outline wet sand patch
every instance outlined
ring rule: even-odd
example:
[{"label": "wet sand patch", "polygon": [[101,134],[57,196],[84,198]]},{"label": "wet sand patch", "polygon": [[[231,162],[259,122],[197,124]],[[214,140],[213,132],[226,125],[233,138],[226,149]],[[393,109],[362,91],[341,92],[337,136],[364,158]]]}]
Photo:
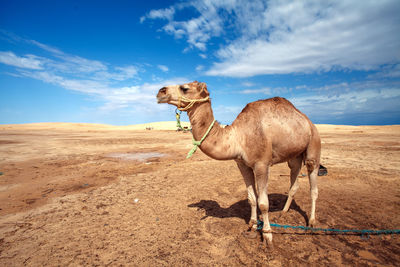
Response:
[{"label": "wet sand patch", "polygon": [[162,153],[156,152],[141,152],[137,153],[133,152],[131,153],[115,153],[107,154],[107,157],[115,158],[123,160],[130,160],[142,162],[145,162],[151,159],[159,158],[167,156],[167,155]]}]

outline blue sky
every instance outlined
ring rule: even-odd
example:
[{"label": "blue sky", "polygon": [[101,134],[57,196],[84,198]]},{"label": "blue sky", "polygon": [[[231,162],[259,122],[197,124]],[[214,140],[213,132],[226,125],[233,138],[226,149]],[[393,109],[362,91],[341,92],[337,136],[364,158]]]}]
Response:
[{"label": "blue sky", "polygon": [[400,15],[400,1],[244,1],[240,0],[190,1],[39,1],[2,0],[0,6],[0,124],[40,122],[86,122],[125,125],[174,119],[174,108],[167,105],[157,105],[155,97],[157,90],[166,85],[183,83],[195,80],[206,82],[211,95],[215,118],[224,123],[231,123],[248,102],[275,96],[286,97],[316,123],[365,125],[370,124],[400,124]]}]

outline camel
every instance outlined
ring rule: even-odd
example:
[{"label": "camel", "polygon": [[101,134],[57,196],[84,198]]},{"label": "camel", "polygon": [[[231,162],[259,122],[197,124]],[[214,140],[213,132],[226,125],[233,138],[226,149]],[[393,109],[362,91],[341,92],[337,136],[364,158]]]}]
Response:
[{"label": "camel", "polygon": [[[290,169],[290,180],[291,184],[286,203],[281,213],[288,211],[294,196],[299,186],[297,179],[304,161],[307,168],[310,186],[311,200],[311,210],[308,224],[313,227],[316,221],[315,217],[316,201],[318,196],[317,177],[320,161],[321,142],[319,134],[314,124],[309,120],[307,116],[294,107],[288,100],[278,97],[257,101],[247,104],[231,125],[223,127],[214,119],[209,93],[206,84],[195,81],[187,84],[166,86],[160,89],[157,95],[158,103],[167,103],[175,106],[180,110],[186,111],[190,120],[194,140],[203,140],[199,146],[202,152],[215,160],[235,160],[246,185],[251,212],[249,227],[250,232],[255,232],[257,228],[257,203],[259,208],[263,222],[262,235],[265,246],[272,247],[272,232],[268,218],[269,202],[267,193],[269,170],[272,165],[287,162]],[[209,134],[204,135],[209,129]]]}]

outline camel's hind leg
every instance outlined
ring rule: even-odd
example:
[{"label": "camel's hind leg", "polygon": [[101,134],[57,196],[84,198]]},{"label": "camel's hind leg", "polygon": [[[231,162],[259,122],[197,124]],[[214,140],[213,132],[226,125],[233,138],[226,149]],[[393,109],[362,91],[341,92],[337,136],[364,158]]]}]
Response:
[{"label": "camel's hind leg", "polygon": [[299,187],[298,180],[298,176],[302,166],[303,156],[304,155],[301,155],[297,157],[288,161],[288,164],[291,171],[290,172],[290,176],[291,186],[289,191],[287,200],[284,207],[282,211],[284,213],[286,213],[290,207],[290,206],[295,194]]},{"label": "camel's hind leg", "polygon": [[249,226],[251,230],[255,231],[257,228],[257,199],[255,183],[253,170],[240,161],[237,161],[237,164],[240,171],[244,179],[246,185],[248,196],[248,200],[251,207],[251,217],[249,222]]}]

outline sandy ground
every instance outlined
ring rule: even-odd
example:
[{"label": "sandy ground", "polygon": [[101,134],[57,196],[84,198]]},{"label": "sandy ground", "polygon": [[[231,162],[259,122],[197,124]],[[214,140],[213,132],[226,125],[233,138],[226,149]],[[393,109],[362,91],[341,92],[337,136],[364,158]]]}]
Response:
[{"label": "sandy ground", "polygon": [[[143,266],[184,265],[270,265],[274,266],[319,265],[400,266],[400,237],[395,235],[362,237],[351,235],[332,235],[274,229],[274,250],[265,250],[259,237],[250,240],[245,234],[250,213],[245,186],[234,162],[212,160],[199,151],[189,160],[184,159],[191,146],[191,133],[160,130],[154,125],[119,127],[112,126],[62,123],[55,124],[0,125],[0,266],[20,266],[137,265]],[[400,126],[365,127],[318,125],[323,141],[322,162],[329,170],[329,176],[319,177],[319,198],[317,204],[318,226],[345,229],[400,229]],[[305,225],[310,206],[308,178],[300,178],[300,188],[288,213],[280,217],[280,211],[284,204],[289,185],[289,170],[285,163],[272,167],[269,185],[270,215],[271,222],[294,225]],[[151,126],[154,130],[142,130]]]}]

